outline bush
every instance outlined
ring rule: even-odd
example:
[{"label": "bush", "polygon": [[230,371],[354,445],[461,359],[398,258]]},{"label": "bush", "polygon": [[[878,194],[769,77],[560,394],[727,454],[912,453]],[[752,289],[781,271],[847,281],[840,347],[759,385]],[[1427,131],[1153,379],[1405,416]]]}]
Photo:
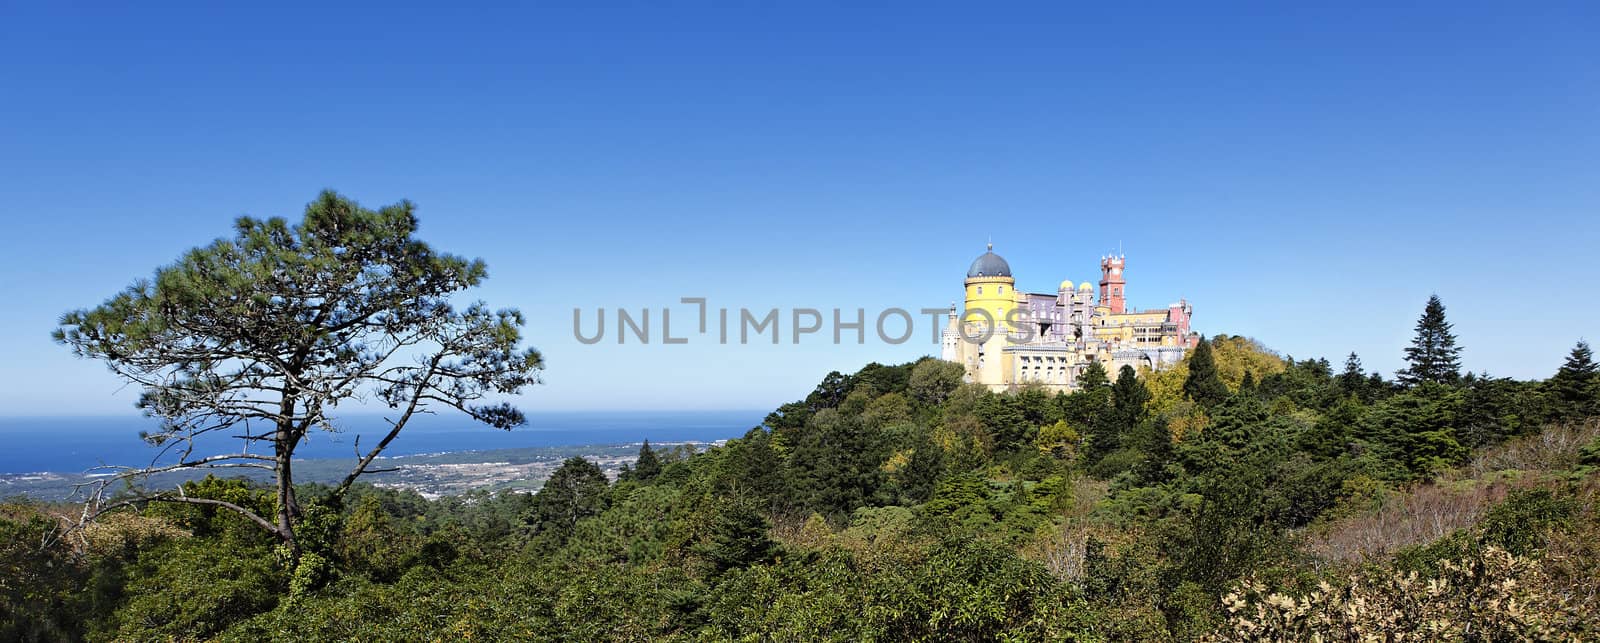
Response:
[{"label": "bush", "polygon": [[1467,640],[1490,641],[1540,640],[1581,640],[1586,628],[1549,584],[1537,565],[1492,546],[1466,559],[1442,562],[1440,572],[1428,578],[1387,568],[1366,572],[1337,587],[1325,582],[1302,598],[1270,591],[1258,581],[1246,581],[1223,599],[1230,618],[1208,641],[1390,640]]},{"label": "bush", "polygon": [[283,572],[276,564],[271,550],[265,547],[225,548],[197,540],[183,540],[144,553],[131,571],[127,588],[128,601],[115,612],[116,638],[123,640],[196,640],[209,638],[236,622],[275,607],[287,581]]}]

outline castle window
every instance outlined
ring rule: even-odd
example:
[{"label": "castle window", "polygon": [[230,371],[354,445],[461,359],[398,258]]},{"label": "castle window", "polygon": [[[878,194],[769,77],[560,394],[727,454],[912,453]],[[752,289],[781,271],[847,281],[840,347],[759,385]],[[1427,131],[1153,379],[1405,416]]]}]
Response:
[{"label": "castle window", "polygon": [[1003,295],[1004,291],[1004,286],[999,286],[998,289],[998,293]]}]

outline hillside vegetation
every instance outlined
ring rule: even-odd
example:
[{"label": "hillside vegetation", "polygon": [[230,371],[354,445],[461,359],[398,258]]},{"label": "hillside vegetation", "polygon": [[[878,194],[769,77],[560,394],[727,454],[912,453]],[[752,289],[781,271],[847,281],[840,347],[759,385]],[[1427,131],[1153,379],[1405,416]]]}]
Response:
[{"label": "hillside vegetation", "polygon": [[[703,452],[641,450],[639,461],[614,482],[583,459],[569,459],[536,495],[476,493],[429,502],[413,494],[359,487],[340,502],[323,487],[302,488],[301,558],[291,565],[265,533],[233,514],[190,504],[111,513],[86,531],[61,532],[66,507],[12,503],[0,510],[0,640],[194,640],[1168,640],[1448,640],[1591,639],[1600,635],[1600,477],[1600,382],[1583,344],[1547,382],[1455,374],[1448,352],[1419,330],[1419,351],[1399,383],[1365,371],[1353,354],[1338,371],[1327,360],[1280,357],[1247,338],[1220,336],[1205,342],[1177,369],[1156,373],[1089,371],[1081,391],[1060,396],[1029,388],[999,394],[963,383],[960,366],[932,359],[828,375],[803,399],[781,406],[743,437]],[[271,513],[273,493],[239,481],[209,478],[184,490]]]}]

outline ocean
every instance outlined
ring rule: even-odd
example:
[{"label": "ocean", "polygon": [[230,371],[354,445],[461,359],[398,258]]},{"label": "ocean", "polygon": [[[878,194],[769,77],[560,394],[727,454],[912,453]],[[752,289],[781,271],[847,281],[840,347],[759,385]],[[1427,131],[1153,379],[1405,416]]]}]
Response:
[{"label": "ocean", "polygon": [[[708,442],[739,437],[761,423],[767,411],[732,410],[724,411],[529,412],[529,424],[506,432],[473,422],[458,414],[417,417],[383,453],[387,456],[414,455],[536,447],[632,444],[648,439],[653,443]],[[0,474],[45,472],[81,473],[100,465],[145,466],[161,451],[140,440],[139,431],[156,429],[155,421],[134,415],[123,417],[80,417],[0,418]],[[354,455],[357,436],[365,449],[375,444],[388,429],[381,415],[352,415],[342,419],[340,432],[314,431],[296,452],[297,458],[348,458]],[[237,448],[241,441],[218,435],[196,449],[196,456]]]}]

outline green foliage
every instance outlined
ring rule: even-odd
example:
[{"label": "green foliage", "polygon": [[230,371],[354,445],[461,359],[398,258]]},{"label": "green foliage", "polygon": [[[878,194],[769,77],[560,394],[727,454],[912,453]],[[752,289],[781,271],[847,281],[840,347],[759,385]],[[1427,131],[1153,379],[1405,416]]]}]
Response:
[{"label": "green foliage", "polygon": [[1558,494],[1548,489],[1516,490],[1486,515],[1480,524],[1482,545],[1501,548],[1515,556],[1528,557],[1543,549],[1552,530],[1565,527],[1577,513],[1579,504],[1576,498]]},{"label": "green foliage", "polygon": [[1132,367],[1124,365],[1119,371],[1119,375],[1112,389],[1113,411],[1113,422],[1123,427],[1133,427],[1145,418],[1145,405],[1151,400],[1151,395]]},{"label": "green foliage", "polygon": [[718,575],[732,569],[745,567],[770,560],[777,553],[777,545],[769,536],[770,524],[754,505],[744,502],[725,503],[716,511],[715,522],[709,541],[697,548],[697,552],[712,566],[713,573]]},{"label": "green foliage", "polygon": [[648,482],[653,480],[661,474],[662,468],[661,462],[655,451],[651,448],[649,443],[646,439],[642,444],[632,469],[625,472],[623,478],[629,480],[635,480],[641,482]]},{"label": "green foliage", "polygon": [[1223,402],[1229,395],[1228,389],[1219,376],[1212,353],[1212,347],[1209,341],[1202,337],[1187,359],[1188,373],[1182,389],[1185,396],[1203,408],[1210,408]]},{"label": "green foliage", "polygon": [[[212,506],[162,505],[121,513],[122,527],[96,534],[89,556],[28,545],[51,534],[52,521],[0,512],[0,638],[74,638],[263,640],[1207,640],[1234,631],[1305,632],[1281,606],[1355,573],[1302,543],[1333,523],[1385,508],[1409,486],[1458,475],[1472,450],[1531,432],[1552,416],[1556,385],[1470,375],[1452,383],[1421,382],[1400,390],[1364,372],[1353,355],[1340,374],[1325,360],[1280,358],[1245,338],[1219,336],[1210,341],[1212,364],[1196,350],[1179,374],[1120,369],[1113,384],[1097,364],[1084,374],[1085,389],[1061,396],[1026,387],[1000,393],[960,382],[960,366],[930,359],[828,375],[805,399],[781,406],[743,437],[699,452],[642,445],[638,460],[612,485],[597,465],[576,457],[563,462],[537,494],[475,492],[430,501],[410,492],[356,485],[343,495],[325,487],[299,488],[298,559],[238,514]],[[1583,529],[1595,521],[1587,475],[1600,465],[1600,446],[1573,443],[1549,477],[1518,471],[1525,486],[1449,535],[1370,562],[1382,569],[1436,575],[1482,596],[1502,596],[1494,579],[1449,570],[1461,560],[1502,575],[1497,552],[1546,563],[1578,585],[1600,562]],[[188,483],[183,492],[272,515],[278,494],[244,480],[209,478]],[[1387,602],[1398,590],[1361,581],[1352,589]],[[1241,621],[1227,606],[1253,610],[1282,622]],[[1296,598],[1271,600],[1249,588],[1270,586]]]},{"label": "green foliage", "polygon": [[1095,360],[1090,362],[1079,376],[1078,385],[1080,390],[1093,391],[1107,386],[1110,382],[1107,372],[1099,361]]},{"label": "green foliage", "polygon": [[1582,466],[1595,467],[1600,467],[1600,437],[1598,437],[1580,448],[1579,457],[1579,464]]},{"label": "green foliage", "polygon": [[1037,424],[1031,424],[1023,412],[1021,401],[1018,396],[987,393],[979,399],[973,414],[982,422],[987,433],[993,440],[993,448],[998,451],[1012,450],[1031,439],[1030,428],[1036,428]]},{"label": "green foliage", "polygon": [[863,425],[859,418],[843,414],[834,409],[823,409],[814,415],[794,438],[789,459],[793,485],[800,507],[839,519],[873,498],[882,480],[881,465],[886,455],[875,431]]},{"label": "green foliage", "polygon": [[564,543],[582,519],[600,514],[605,508],[608,500],[609,481],[598,465],[580,457],[571,457],[555,470],[536,495],[532,514],[529,519],[541,536],[554,539],[556,543]]},{"label": "green foliage", "polygon": [[1035,445],[1040,451],[1051,454],[1055,458],[1066,460],[1073,456],[1082,438],[1078,432],[1064,420],[1059,420],[1052,424],[1040,428],[1035,439]]},{"label": "green foliage", "polygon": [[925,404],[936,406],[942,404],[960,385],[964,376],[964,368],[958,363],[928,358],[917,362],[911,371],[908,387],[913,398]]},{"label": "green foliage", "polygon": [[1416,387],[1377,404],[1364,417],[1362,436],[1371,442],[1383,458],[1396,466],[1394,475],[1403,478],[1424,477],[1461,461],[1468,452],[1456,439],[1455,427],[1460,414],[1463,394],[1459,390],[1431,382],[1424,382]]},{"label": "green foliage", "polygon": [[1592,351],[1586,341],[1579,341],[1574,347],[1560,369],[1547,383],[1557,416],[1562,419],[1579,419],[1600,415],[1600,369],[1594,361]]},{"label": "green foliage", "polygon": [[931,438],[927,432],[923,432],[913,445],[912,452],[905,466],[897,472],[896,480],[902,501],[913,506],[925,501],[932,495],[935,486],[945,471],[944,452]]},{"label": "green foliage", "polygon": [[262,546],[221,548],[201,539],[176,541],[144,553],[128,570],[126,585],[127,601],[113,615],[115,638],[130,640],[173,639],[189,640],[209,638],[238,621],[274,608],[290,582],[269,548]]},{"label": "green foliage", "polygon": [[1037,564],[1026,561],[1002,547],[975,541],[950,541],[874,550],[863,554],[830,547],[802,560],[732,572],[713,590],[704,637],[719,640],[771,639],[776,640],[1037,640],[1067,638],[1090,627],[1081,605]]},{"label": "green foliage", "polygon": [[1551,407],[1548,397],[1537,383],[1521,382],[1506,378],[1469,375],[1463,379],[1462,409],[1457,421],[1457,436],[1462,445],[1469,448],[1477,448],[1496,444],[1507,439],[1536,431],[1543,423],[1559,416]]},{"label": "green foliage", "polygon": [[1398,373],[1398,378],[1403,385],[1414,386],[1425,383],[1442,384],[1455,384],[1460,378],[1460,348],[1452,331],[1452,325],[1445,319],[1445,308],[1437,295],[1432,295],[1415,327],[1415,335],[1412,345],[1406,348],[1405,355],[1409,367]]},{"label": "green foliage", "polygon": [[[525,422],[522,413],[508,404],[488,401],[487,397],[516,393],[537,382],[543,359],[536,350],[519,348],[523,318],[516,310],[492,310],[480,302],[459,310],[451,302],[459,292],[480,284],[488,275],[485,263],[438,252],[414,236],[418,228],[414,205],[405,201],[373,211],[329,190],[307,205],[302,222],[244,217],[237,220],[233,236],[193,250],[96,307],[65,313],[53,337],[78,356],[99,360],[141,392],[138,407],[161,422],[159,430],[142,435],[150,443],[184,455],[182,461],[165,469],[263,468],[271,471],[276,483],[272,514],[234,504],[209,504],[240,514],[298,554],[295,529],[301,515],[293,477],[294,452],[313,430],[335,431],[334,411],[343,402],[373,398],[393,409],[391,431],[354,466],[341,488],[351,484],[416,414],[449,407],[496,428],[509,429]],[[206,433],[243,439],[240,450],[202,456],[188,453]],[[117,474],[111,481],[142,483],[145,470]],[[187,502],[183,494],[138,492],[168,502]]]},{"label": "green foliage", "polygon": [[53,520],[33,504],[9,503],[0,504],[0,640],[16,641],[33,640],[69,640],[82,637],[87,607],[74,590],[90,583],[90,570],[74,563],[67,548],[47,545],[58,532]]}]

